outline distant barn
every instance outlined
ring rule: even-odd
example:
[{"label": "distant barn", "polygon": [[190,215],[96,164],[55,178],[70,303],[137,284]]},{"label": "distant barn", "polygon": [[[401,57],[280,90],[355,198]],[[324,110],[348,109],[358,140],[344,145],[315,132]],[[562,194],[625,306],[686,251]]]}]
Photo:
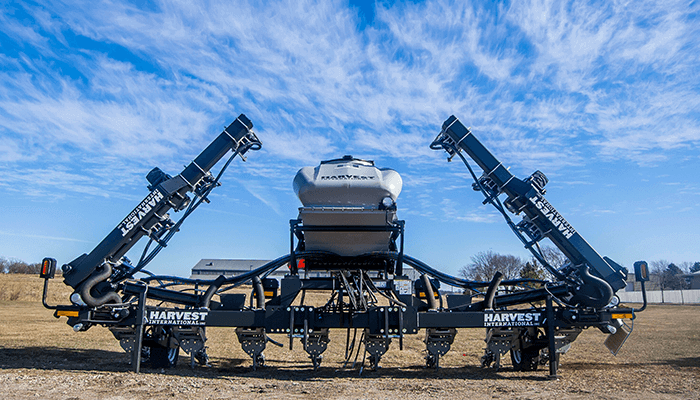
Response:
[{"label": "distant barn", "polygon": [[[236,276],[258,268],[272,260],[246,259],[201,259],[192,269],[190,278],[195,279],[214,279],[221,275],[228,277]],[[282,266],[268,276],[272,278],[281,279],[290,272],[288,266]],[[406,276],[412,280],[418,279],[419,275],[412,267],[404,266],[403,271]],[[316,270],[314,271],[300,271],[300,274],[308,273],[307,277],[328,277],[328,272]]]},{"label": "distant barn", "polygon": [[[236,276],[256,269],[270,262],[272,260],[246,259],[202,259],[193,267],[190,278],[195,279],[214,279],[221,275],[228,277]],[[283,278],[289,271],[288,265],[285,265],[270,274],[269,277],[279,279]],[[328,276],[327,272],[319,271],[309,271],[309,277],[317,277]]]}]

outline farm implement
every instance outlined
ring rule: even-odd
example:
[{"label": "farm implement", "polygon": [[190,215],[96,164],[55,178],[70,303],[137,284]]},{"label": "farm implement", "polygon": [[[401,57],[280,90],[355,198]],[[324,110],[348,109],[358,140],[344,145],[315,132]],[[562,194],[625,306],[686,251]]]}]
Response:
[{"label": "farm implement", "polygon": [[[605,344],[615,355],[630,335],[635,317],[642,309],[623,307],[615,293],[625,287],[628,270],[606,257],[601,257],[544,197],[547,178],[540,170],[523,180],[512,175],[455,116],[448,118],[430,147],[462,160],[473,180],[472,186],[498,211],[518,238],[548,273],[549,279],[506,279],[498,272],[488,281],[473,281],[443,273],[404,252],[404,221],[397,218],[397,200],[402,188],[402,179],[396,170],[375,167],[374,162],[347,156],[302,169],[297,174],[292,185],[302,204],[297,218],[290,220],[290,252],[250,272],[207,280],[158,275],[144,269],[181,227],[186,218],[207,199],[232,161],[262,147],[250,121],[243,113],[204,149],[179,175],[171,176],[156,167],[147,174],[149,194],[90,252],[62,266],[64,283],[74,289],[69,305],[48,306],[46,299],[48,280],[55,276],[56,259],[45,258],[40,276],[45,279],[43,302],[58,317],[65,317],[77,333],[97,325],[107,327],[131,358],[133,369],[138,372],[144,363],[158,368],[175,366],[181,350],[189,355],[191,365],[207,365],[206,327],[231,327],[255,369],[265,364],[264,351],[268,343],[284,346],[272,337],[283,337],[291,349],[298,340],[315,368],[319,368],[333,328],[347,331],[346,354],[362,348],[370,370],[379,368],[382,356],[395,342],[403,350],[405,336],[425,332],[425,367],[439,368],[441,358],[450,350],[460,328],[485,328],[487,345],[480,363],[485,367],[501,368],[501,358],[509,353],[515,370],[530,371],[547,364],[551,378],[558,375],[559,359],[584,329],[596,328],[606,335]],[[539,244],[546,238],[568,259],[563,265],[551,265]],[[147,241],[137,263],[132,263],[126,254],[141,238]],[[640,261],[634,264],[636,281],[648,281],[648,264]],[[306,301],[307,291],[325,294],[326,304],[311,304]],[[459,288],[460,294],[441,293],[441,284]],[[289,272],[279,281],[269,275],[282,267]],[[216,177],[209,171],[230,153]],[[405,265],[418,272],[415,279],[407,277]],[[250,284],[249,294],[233,289]],[[176,222],[170,217],[170,211],[182,214]],[[482,172],[477,174],[468,159],[475,163]]]}]

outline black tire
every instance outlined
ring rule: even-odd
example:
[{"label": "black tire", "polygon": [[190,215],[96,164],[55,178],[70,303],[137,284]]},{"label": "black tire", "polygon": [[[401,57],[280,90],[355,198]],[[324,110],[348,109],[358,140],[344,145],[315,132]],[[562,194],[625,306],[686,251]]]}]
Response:
[{"label": "black tire", "polygon": [[511,360],[514,370],[519,371],[533,371],[537,370],[539,363],[539,351],[532,349],[528,349],[524,351],[521,349],[511,349]]},{"label": "black tire", "polygon": [[539,364],[540,356],[539,348],[533,345],[538,333],[535,329],[530,328],[522,331],[518,340],[519,344],[518,349],[511,349],[511,360],[514,370],[519,371],[533,371],[537,370]]},{"label": "black tire", "polygon": [[152,368],[172,368],[176,366],[179,356],[179,347],[172,348],[160,346],[154,346],[150,348],[150,357],[149,361]]}]

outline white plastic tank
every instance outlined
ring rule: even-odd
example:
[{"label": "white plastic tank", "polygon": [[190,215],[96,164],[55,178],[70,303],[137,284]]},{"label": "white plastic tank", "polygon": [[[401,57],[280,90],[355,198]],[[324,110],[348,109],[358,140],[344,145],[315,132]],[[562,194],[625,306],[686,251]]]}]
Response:
[{"label": "white plastic tank", "polygon": [[402,190],[402,180],[399,174],[393,169],[375,167],[373,161],[356,159],[351,156],[345,156],[339,159],[324,161],[317,167],[305,167],[299,170],[294,180],[294,190],[304,207],[335,206],[342,206],[372,208],[377,209],[383,200],[388,196],[394,203]]},{"label": "white plastic tank", "polygon": [[[317,167],[305,167],[299,170],[293,182],[294,190],[303,205],[299,210],[299,218],[304,226],[316,226],[331,227],[335,226],[374,227],[392,225],[396,220],[396,200],[402,189],[402,179],[395,170],[375,167],[372,161],[356,159],[351,156],[345,156],[340,159],[324,161]],[[390,231],[335,231],[331,229],[324,231],[304,231],[305,249],[331,252],[341,256],[355,256],[378,251],[388,251],[390,247]]]}]

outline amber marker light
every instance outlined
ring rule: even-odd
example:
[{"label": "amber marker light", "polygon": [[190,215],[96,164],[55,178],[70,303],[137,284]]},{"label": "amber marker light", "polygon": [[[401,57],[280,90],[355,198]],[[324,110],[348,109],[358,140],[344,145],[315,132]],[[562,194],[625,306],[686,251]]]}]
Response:
[{"label": "amber marker light", "polygon": [[40,277],[44,279],[53,279],[55,274],[56,260],[48,257],[43,259],[40,273]]}]

